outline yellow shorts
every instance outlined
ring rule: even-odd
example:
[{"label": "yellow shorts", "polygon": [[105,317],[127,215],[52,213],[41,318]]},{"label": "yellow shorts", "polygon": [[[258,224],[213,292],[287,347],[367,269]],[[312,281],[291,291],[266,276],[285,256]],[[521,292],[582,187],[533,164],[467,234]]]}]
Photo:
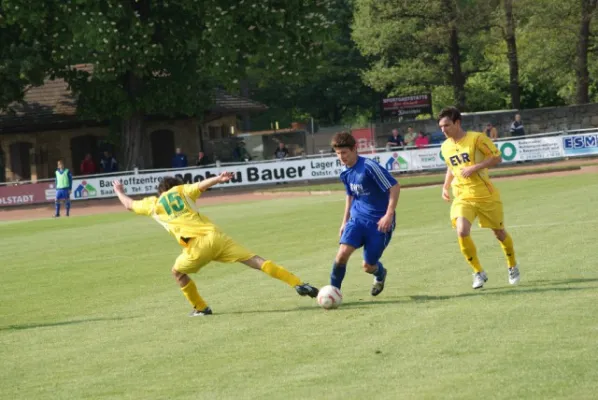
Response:
[{"label": "yellow shorts", "polygon": [[454,200],[451,207],[450,216],[453,228],[455,228],[457,218],[462,217],[466,218],[472,225],[477,216],[479,219],[479,226],[483,228],[496,229],[504,229],[504,222],[503,205],[501,199],[493,199],[485,201],[475,201],[455,199]]},{"label": "yellow shorts", "polygon": [[186,274],[195,273],[201,268],[212,261],[216,261],[226,263],[240,262],[248,260],[256,255],[233,241],[233,239],[220,231],[211,232],[204,236],[197,237],[190,240],[187,247],[183,251],[176,260],[174,267],[176,271]]}]

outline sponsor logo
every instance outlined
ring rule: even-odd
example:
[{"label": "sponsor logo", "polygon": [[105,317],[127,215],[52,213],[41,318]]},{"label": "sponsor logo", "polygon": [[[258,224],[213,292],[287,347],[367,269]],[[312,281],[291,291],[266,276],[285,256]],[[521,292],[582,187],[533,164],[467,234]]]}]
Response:
[{"label": "sponsor logo", "polygon": [[590,135],[578,135],[568,136],[563,138],[563,146],[565,154],[594,153],[598,153],[598,134],[592,134]]},{"label": "sponsor logo", "polygon": [[387,170],[392,171],[400,170],[404,170],[408,169],[408,162],[402,157],[397,153],[393,153],[391,157],[386,161],[385,166]]},{"label": "sponsor logo", "polygon": [[83,199],[87,198],[96,197],[97,195],[97,191],[95,187],[85,181],[82,181],[73,192],[76,199]]}]

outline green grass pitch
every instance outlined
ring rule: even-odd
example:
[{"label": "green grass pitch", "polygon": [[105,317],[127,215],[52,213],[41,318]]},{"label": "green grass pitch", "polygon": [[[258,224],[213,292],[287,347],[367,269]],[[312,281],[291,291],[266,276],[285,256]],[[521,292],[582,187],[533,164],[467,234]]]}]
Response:
[{"label": "green grass pitch", "polygon": [[[386,290],[375,300],[369,296],[372,277],[361,272],[360,251],[351,260],[343,288],[344,303],[339,310],[323,311],[312,299],[302,298],[286,285],[241,265],[211,264],[193,277],[216,315],[203,318],[187,318],[190,308],[169,273],[180,248],[164,229],[149,218],[126,213],[0,224],[0,360],[0,392],[5,399],[362,399],[514,399],[594,399],[598,388],[598,265],[595,258],[598,241],[598,176],[588,174],[496,182],[504,197],[507,227],[513,235],[523,280],[518,287],[509,287],[503,255],[491,232],[474,228],[473,237],[490,280],[482,291],[471,290],[471,271],[462,258],[448,220],[449,205],[441,201],[439,187],[406,190],[401,194],[394,237],[382,260],[389,271]],[[263,256],[274,259],[309,282],[319,286],[327,284],[343,206],[342,194],[205,207],[204,211],[231,236]]]}]

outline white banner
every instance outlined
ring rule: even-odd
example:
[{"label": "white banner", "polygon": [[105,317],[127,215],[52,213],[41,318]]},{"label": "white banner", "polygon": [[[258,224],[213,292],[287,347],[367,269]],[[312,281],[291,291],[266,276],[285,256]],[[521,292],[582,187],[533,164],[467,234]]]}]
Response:
[{"label": "white banner", "polygon": [[[76,200],[81,199],[106,198],[115,196],[112,186],[112,181],[118,179],[122,181],[128,195],[145,195],[154,194],[161,179],[166,176],[177,176],[187,183],[197,182],[215,176],[224,171],[234,172],[233,180],[221,186],[245,186],[271,184],[287,182],[312,181],[339,177],[343,166],[333,154],[318,158],[237,165],[228,167],[200,168],[159,172],[154,173],[140,171],[137,175],[130,172],[110,177],[74,179],[73,183],[72,198]],[[590,134],[546,137],[496,142],[505,163],[530,160],[540,160],[592,154],[598,154],[598,133]],[[446,165],[440,153],[440,147],[433,148],[393,151],[361,155],[376,161],[384,168],[392,172],[407,171],[422,171],[438,169],[444,169]],[[49,199],[54,199],[54,193],[49,191],[45,196]]]},{"label": "white banner", "polygon": [[497,146],[502,154],[503,162],[511,162],[535,160],[558,158],[563,157],[563,150],[560,137],[540,137],[511,141],[506,141],[496,142]]}]

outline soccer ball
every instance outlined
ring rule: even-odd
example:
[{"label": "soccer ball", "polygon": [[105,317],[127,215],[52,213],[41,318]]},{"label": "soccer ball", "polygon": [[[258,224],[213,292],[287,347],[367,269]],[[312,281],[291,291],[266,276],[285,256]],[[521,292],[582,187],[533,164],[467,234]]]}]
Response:
[{"label": "soccer ball", "polygon": [[340,306],[342,302],[343,297],[341,291],[337,288],[331,285],[327,285],[320,289],[317,297],[317,301],[320,306],[325,309],[334,309]]}]

